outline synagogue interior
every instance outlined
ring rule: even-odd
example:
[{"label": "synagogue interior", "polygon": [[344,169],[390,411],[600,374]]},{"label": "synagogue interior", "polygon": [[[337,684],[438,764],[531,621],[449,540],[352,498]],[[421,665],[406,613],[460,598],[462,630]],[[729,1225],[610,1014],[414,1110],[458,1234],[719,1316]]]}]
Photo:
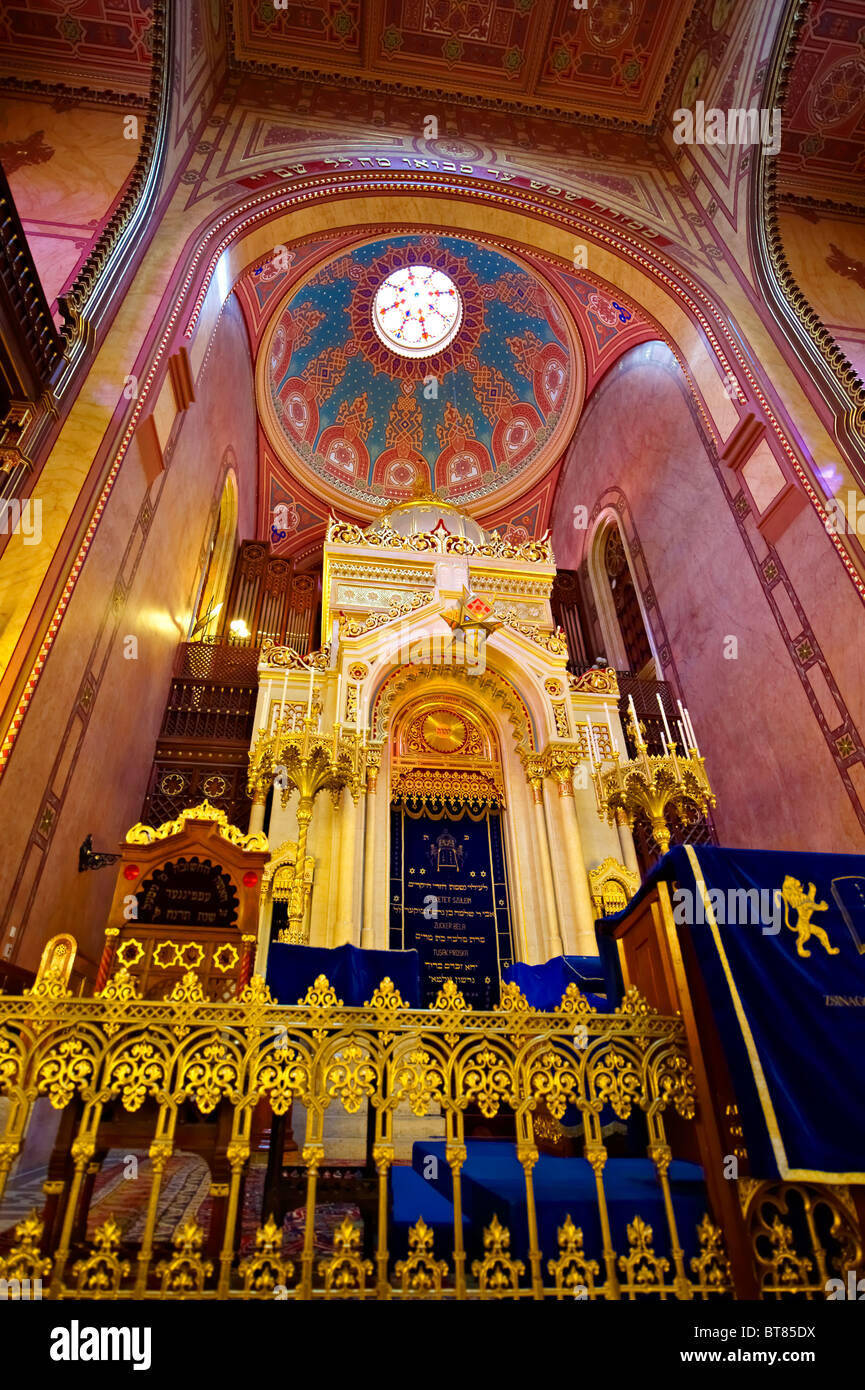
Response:
[{"label": "synagogue interior", "polygon": [[851,1062],[865,1047],[865,16],[860,0],[8,0],[0,6],[0,1261],[2,1297],[117,1301],[549,1301],[803,1305],[865,1293],[865,1105]]}]

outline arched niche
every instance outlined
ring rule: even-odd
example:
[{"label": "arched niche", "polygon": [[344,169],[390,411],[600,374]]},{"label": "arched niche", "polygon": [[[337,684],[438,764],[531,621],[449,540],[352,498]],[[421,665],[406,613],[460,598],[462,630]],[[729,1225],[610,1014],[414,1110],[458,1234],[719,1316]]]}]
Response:
[{"label": "arched niche", "polygon": [[234,467],[230,466],[226,473],[209,545],[197,604],[190,632],[190,640],[204,640],[217,634],[225,616],[223,611],[228,595],[237,543],[238,505],[238,485]]},{"label": "arched niche", "polygon": [[505,797],[498,737],[492,719],[471,698],[450,689],[426,691],[412,699],[399,710],[391,727],[390,796],[410,797],[473,798],[480,805],[485,799],[503,806]]},{"label": "arched niche", "polygon": [[[601,512],[593,524],[587,552],[588,571],[608,662],[618,670],[629,670],[654,676],[657,659],[624,527],[614,508],[608,507]],[[640,625],[643,642],[631,640],[623,621],[629,617]],[[628,614],[616,602],[616,587],[620,585],[628,585]],[[619,560],[615,573],[611,573],[611,551],[615,547]]]},{"label": "arched niche", "polygon": [[430,1003],[449,980],[460,989],[473,1008],[489,1009],[498,1003],[501,973],[515,960],[515,915],[510,898],[515,862],[505,807],[505,781],[499,755],[500,741],[494,718],[475,697],[433,681],[397,709],[390,728],[388,896],[388,944],[393,950],[416,949],[420,960],[422,996]]}]

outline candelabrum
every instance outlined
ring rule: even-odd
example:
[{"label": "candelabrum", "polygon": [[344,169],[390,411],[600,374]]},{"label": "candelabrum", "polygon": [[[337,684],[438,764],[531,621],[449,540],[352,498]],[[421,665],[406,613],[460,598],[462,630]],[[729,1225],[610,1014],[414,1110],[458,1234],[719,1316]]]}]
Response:
[{"label": "candelabrum", "polygon": [[637,753],[636,757],[620,765],[618,749],[612,754],[612,769],[604,771],[600,762],[592,773],[599,813],[612,825],[618,811],[622,811],[631,829],[638,814],[646,814],[662,854],[666,852],[671,842],[665,814],[668,805],[680,810],[687,803],[694,805],[702,815],[716,803],[705,769],[705,760],[694,746],[679,755],[675,742],[664,739],[665,755],[649,755],[643,732],[632,707],[630,714],[630,730]]},{"label": "candelabrum", "polygon": [[330,733],[317,731],[311,709],[302,721],[290,715],[280,720],[272,732],[262,729],[250,754],[248,789],[251,797],[262,794],[271,785],[281,791],[282,807],[286,806],[292,791],[298,791],[296,869],[289,897],[288,927],[279,932],[279,941],[297,944],[304,943],[304,922],[311,887],[301,869],[305,861],[308,831],[315,799],[320,791],[327,790],[337,799],[343,788],[347,788],[356,803],[368,772],[373,779],[381,758],[381,746],[368,741],[367,734],[354,727],[346,729],[336,722]]}]

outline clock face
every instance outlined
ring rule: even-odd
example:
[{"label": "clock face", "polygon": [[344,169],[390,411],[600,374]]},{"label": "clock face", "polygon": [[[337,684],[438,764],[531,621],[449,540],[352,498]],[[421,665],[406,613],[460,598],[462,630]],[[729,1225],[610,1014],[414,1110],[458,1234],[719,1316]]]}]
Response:
[{"label": "clock face", "polygon": [[424,718],[422,730],[424,740],[430,748],[438,752],[453,752],[462,747],[466,739],[466,727],[462,719],[454,713],[443,709],[435,710]]}]

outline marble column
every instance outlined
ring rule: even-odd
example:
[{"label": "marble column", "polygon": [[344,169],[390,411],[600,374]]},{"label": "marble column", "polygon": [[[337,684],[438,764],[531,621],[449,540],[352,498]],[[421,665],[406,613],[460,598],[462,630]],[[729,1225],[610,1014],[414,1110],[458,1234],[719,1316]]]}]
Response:
[{"label": "marble column", "polygon": [[373,950],[375,945],[374,926],[374,903],[375,869],[374,853],[375,845],[375,828],[377,773],[374,769],[368,773],[368,780],[365,795],[365,824],[363,866],[363,896],[361,946]]},{"label": "marble column", "polygon": [[549,845],[548,829],[544,803],[544,775],[542,770],[529,768],[528,777],[532,790],[537,848],[544,907],[544,921],[543,938],[549,959],[563,953]]},{"label": "marble column", "polygon": [[596,956],[597,948],[594,927],[594,913],[588,881],[587,872],[574,798],[571,768],[563,768],[555,775],[559,796],[559,806],[564,837],[566,878],[572,895],[576,930],[576,954]]},{"label": "marble column", "polygon": [[334,945],[353,944],[356,925],[354,918],[355,857],[357,845],[358,807],[349,788],[344,788],[337,813],[339,825],[339,870],[337,907],[334,934]]},{"label": "marble column", "polygon": [[572,896],[566,862],[567,856],[560,842],[559,821],[556,804],[558,800],[547,783],[542,787],[543,805],[547,835],[546,841],[550,864],[550,871],[557,907],[557,922],[555,954],[564,954],[568,951],[567,940],[567,924]]},{"label": "marble column", "polygon": [[632,831],[628,825],[623,809],[618,809],[616,815],[617,831],[622,853],[622,861],[629,870],[640,873],[640,869],[633,838]]},{"label": "marble column", "polygon": [[[372,944],[375,949],[387,949],[389,945],[389,908],[390,888],[388,852],[390,831],[390,801],[386,791],[383,795],[375,794],[367,813],[372,813],[373,822],[371,844],[373,869],[372,876]],[[389,788],[389,779],[385,752],[384,765],[378,775],[384,788]]]},{"label": "marble column", "polygon": [[267,796],[267,790],[258,789],[253,798],[248,830],[250,834],[263,831],[265,811]]}]

